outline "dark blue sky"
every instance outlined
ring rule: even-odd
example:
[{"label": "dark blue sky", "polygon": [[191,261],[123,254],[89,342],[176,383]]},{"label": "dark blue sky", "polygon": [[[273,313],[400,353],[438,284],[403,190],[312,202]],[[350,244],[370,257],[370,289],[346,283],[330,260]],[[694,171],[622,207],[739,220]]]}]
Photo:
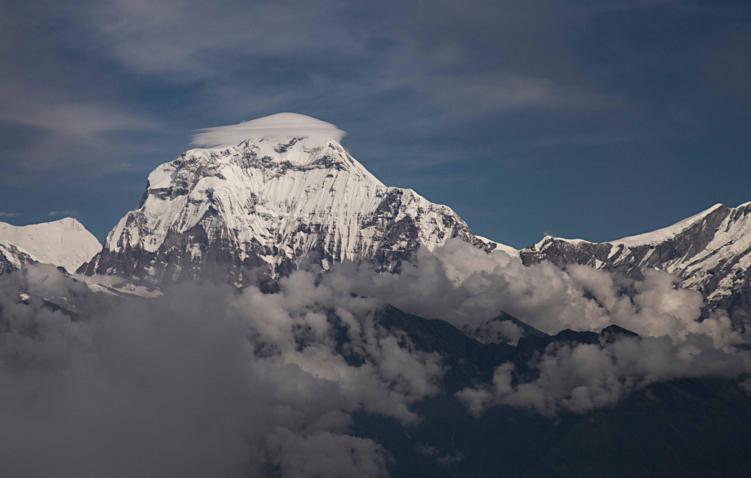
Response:
[{"label": "dark blue sky", "polygon": [[751,2],[646,0],[514,1],[299,1],[167,1],[131,0],[78,2],[0,0],[0,221],[22,224],[73,214],[102,238],[125,211],[138,205],[148,171],[187,149],[193,129],[232,123],[282,111],[305,113],[333,123],[350,133],[344,140],[354,156],[387,184],[412,187],[431,200],[451,205],[478,233],[518,247],[537,241],[544,233],[602,241],[663,226],[718,202],[734,205],[751,199]]}]

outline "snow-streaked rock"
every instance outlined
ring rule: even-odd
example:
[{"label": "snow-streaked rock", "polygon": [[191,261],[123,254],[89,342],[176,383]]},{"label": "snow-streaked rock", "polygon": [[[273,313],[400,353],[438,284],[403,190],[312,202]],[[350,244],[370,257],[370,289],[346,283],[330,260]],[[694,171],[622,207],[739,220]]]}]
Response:
[{"label": "snow-streaked rock", "polygon": [[29,254],[11,243],[0,242],[0,275],[5,274],[19,270],[23,265],[36,262]]},{"label": "snow-streaked rock", "polygon": [[23,254],[29,256],[29,260],[21,259],[25,263],[32,261],[45,263],[63,267],[72,273],[101,250],[101,244],[80,222],[72,218],[64,218],[56,221],[22,226],[17,226],[0,222],[0,243],[5,244],[5,251],[0,253],[7,256],[11,255],[10,247],[14,247]]},{"label": "snow-streaked rock", "polygon": [[701,291],[707,299],[709,310],[717,308],[727,309],[736,321],[751,322],[751,202],[732,208],[718,204],[673,225],[651,232],[602,243],[596,243],[578,239],[567,239],[548,236],[529,248],[520,251],[523,262],[529,264],[547,260],[561,266],[569,264],[584,264],[601,269],[618,270],[632,276],[638,276],[642,268],[655,268],[675,274],[680,280],[680,286]]},{"label": "snow-streaked rock", "polygon": [[497,243],[474,236],[461,218],[449,207],[432,203],[410,189],[387,187],[352,157],[338,142],[341,132],[332,125],[318,128],[319,120],[295,115],[293,119],[302,125],[299,132],[294,131],[294,121],[278,128],[279,118],[255,120],[250,137],[233,146],[189,150],[173,161],[160,165],[149,175],[147,190],[139,207],[125,215],[108,236],[103,251],[80,270],[88,274],[120,275],[131,280],[156,283],[191,278],[216,278],[240,285],[248,281],[250,271],[254,269],[265,277],[282,275],[303,265],[312,264],[327,269],[335,262],[350,261],[371,263],[381,270],[398,270],[401,262],[410,259],[421,245],[431,250],[455,236],[486,250],[498,249]]}]

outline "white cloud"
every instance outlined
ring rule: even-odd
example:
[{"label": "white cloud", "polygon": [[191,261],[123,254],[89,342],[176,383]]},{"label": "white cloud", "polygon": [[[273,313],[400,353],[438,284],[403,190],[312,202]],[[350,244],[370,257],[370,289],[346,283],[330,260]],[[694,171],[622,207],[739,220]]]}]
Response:
[{"label": "white cloud", "polygon": [[155,130],[161,126],[156,121],[146,116],[130,111],[127,106],[109,103],[102,101],[71,98],[68,92],[55,87],[39,88],[16,79],[16,82],[0,88],[0,96],[5,106],[0,112],[0,120],[24,125],[49,131],[62,136],[90,139],[90,137],[110,132]]},{"label": "white cloud", "polygon": [[[410,405],[438,391],[437,383],[443,372],[438,355],[416,351],[404,337],[397,338],[379,326],[372,314],[378,302],[341,295],[328,287],[315,285],[315,275],[301,272],[282,282],[280,293],[264,294],[252,287],[238,294],[230,288],[184,284],[151,301],[119,301],[112,303],[88,295],[86,286],[47,266],[31,266],[22,272],[0,276],[0,327],[4,330],[0,347],[0,388],[0,417],[5,433],[0,436],[0,475],[75,477],[95,475],[95,470],[108,469],[109,476],[266,477],[269,469],[278,469],[285,476],[349,476],[378,477],[386,474],[387,455],[375,441],[351,435],[352,413],[359,411],[389,416],[407,425],[420,420]],[[72,320],[45,304],[83,299],[80,309],[94,312]],[[338,349],[338,332],[345,332],[347,353],[358,358],[358,364],[349,363]],[[342,321],[336,330],[326,314],[336,309]],[[32,298],[19,304],[19,290],[26,291]]]},{"label": "white cloud", "polygon": [[[278,293],[267,294],[252,286],[241,291],[222,286],[179,284],[157,299],[113,302],[88,295],[87,287],[46,266],[32,266],[19,273],[0,276],[0,327],[4,331],[0,352],[0,419],[7,433],[0,436],[0,472],[23,470],[25,476],[49,476],[54,469],[79,477],[104,465],[119,464],[110,476],[263,476],[270,466],[286,476],[305,476],[308,471],[328,476],[382,476],[389,460],[379,443],[352,435],[353,414],[360,412],[389,417],[407,427],[421,420],[416,403],[440,393],[446,368],[439,354],[419,351],[405,334],[384,328],[374,314],[386,301],[419,315],[443,318],[471,333],[489,332],[518,338],[520,327],[488,327],[488,319],[505,310],[549,332],[569,328],[597,330],[612,323],[624,323],[646,336],[592,344],[553,344],[522,366],[538,371],[534,379],[520,382],[511,362],[498,366],[491,381],[466,388],[458,396],[475,415],[497,404],[528,409],[547,415],[608,407],[648,384],[680,378],[710,376],[736,378],[751,370],[750,355],[733,347],[737,339],[724,316],[699,321],[694,292],[674,289],[669,275],[648,275],[644,281],[628,284],[636,295],[624,298],[617,278],[590,269],[561,270],[548,264],[525,268],[517,259],[502,253],[488,255],[456,240],[433,254],[421,253],[417,266],[406,265],[402,275],[377,274],[345,264],[322,276],[299,270],[281,281]],[[83,315],[75,321],[47,306],[40,298],[53,302],[61,298],[93,300],[75,307]],[[462,459],[451,450],[424,450],[449,462]],[[18,291],[27,292],[32,298],[19,304]],[[39,459],[39,443],[52,452]]]},{"label": "white cloud", "polygon": [[568,345],[551,344],[540,357],[534,357],[529,365],[540,373],[533,381],[517,383],[515,379],[515,365],[507,362],[496,369],[491,384],[464,389],[457,394],[473,414],[479,415],[490,406],[501,405],[531,409],[545,415],[552,415],[561,411],[584,413],[594,409],[612,406],[629,394],[650,384],[678,379],[711,376],[737,379],[751,371],[751,355],[737,350],[718,350],[709,336],[692,335],[683,340],[676,342],[666,337],[622,338],[612,343]]},{"label": "white cloud", "polygon": [[339,142],[346,133],[334,125],[305,115],[294,113],[278,113],[272,115],[232,125],[213,127],[197,130],[192,139],[192,143],[197,146],[213,147],[223,145],[233,145],[250,138],[303,136],[310,138],[331,139]]},{"label": "white cloud", "polygon": [[124,156],[130,158],[153,146],[146,141],[142,144],[135,144],[125,138],[129,135],[147,132],[153,133],[165,131],[164,125],[151,117],[131,111],[129,106],[119,106],[112,103],[71,98],[69,92],[61,91],[57,88],[33,87],[18,80],[17,84],[0,89],[0,99],[5,107],[0,110],[0,121],[24,126],[35,132],[35,140],[19,154],[11,154],[3,167],[10,168],[0,180],[19,181],[11,177],[11,172],[16,172],[21,177],[30,172],[47,172],[52,169],[81,176],[108,171],[120,171],[129,167],[121,161]]},{"label": "white cloud", "polygon": [[78,211],[76,210],[52,210],[54,211],[50,211],[46,214],[50,217],[74,217],[78,215]]},{"label": "white cloud", "polygon": [[216,55],[275,55],[280,57],[291,54],[318,52],[332,52],[343,53],[358,47],[357,37],[336,22],[335,4],[320,2],[310,5],[304,3],[262,2],[246,4],[239,8],[232,4],[207,4],[193,0],[167,0],[156,5],[152,2],[141,0],[118,0],[99,5],[87,13],[100,41],[118,58],[129,67],[143,73],[170,74],[170,79],[177,82],[210,77],[222,72],[216,61]]},{"label": "white cloud", "polygon": [[[739,340],[726,317],[714,317],[710,320],[699,321],[703,300],[700,292],[676,288],[674,277],[664,272],[648,270],[643,281],[635,281],[583,266],[571,266],[564,271],[548,262],[525,267],[519,259],[500,252],[488,254],[459,240],[450,240],[442,247],[432,252],[420,251],[417,265],[405,264],[400,274],[373,274],[370,270],[343,265],[325,278],[333,287],[386,301],[403,310],[425,317],[444,319],[481,339],[484,332],[505,333],[488,322],[503,311],[547,333],[556,333],[564,329],[598,331],[610,325],[618,325],[644,336],[670,336],[678,341],[692,332],[711,336],[719,343],[730,343]],[[511,340],[518,332],[509,327],[505,330]],[[633,290],[632,294],[624,293],[625,289]]]}]

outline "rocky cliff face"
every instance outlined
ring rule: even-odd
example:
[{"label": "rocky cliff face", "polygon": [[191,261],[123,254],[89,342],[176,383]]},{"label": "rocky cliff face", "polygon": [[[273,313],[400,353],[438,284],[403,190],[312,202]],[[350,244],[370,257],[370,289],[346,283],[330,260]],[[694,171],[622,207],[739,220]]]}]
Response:
[{"label": "rocky cliff face", "polygon": [[695,289],[703,293],[708,303],[707,310],[722,308],[727,310],[735,321],[748,324],[751,320],[751,202],[732,208],[719,204],[671,226],[648,233],[603,243],[595,243],[583,240],[546,237],[538,243],[519,252],[525,265],[547,260],[561,266],[572,264],[584,264],[600,269],[620,271],[632,277],[639,277],[643,268],[655,268],[675,274],[680,280],[680,286]]},{"label": "rocky cliff face", "polygon": [[17,246],[8,243],[0,242],[0,275],[5,274],[19,270],[23,265],[36,262],[29,254],[21,250]]},{"label": "rocky cliff face", "polygon": [[214,148],[189,150],[173,161],[157,167],[148,177],[148,187],[138,208],[126,214],[108,236],[102,252],[80,270],[85,273],[117,275],[139,282],[159,282],[206,278],[226,280],[239,286],[260,277],[275,277],[310,264],[327,270],[333,263],[345,261],[367,262],[379,270],[395,271],[422,246],[431,250],[452,238],[459,238],[487,250],[497,248],[497,244],[473,235],[464,221],[449,207],[432,203],[412,190],[385,186],[359,163],[333,138],[319,133],[308,135],[318,120],[302,116],[304,124],[294,131],[254,133],[239,144]]}]

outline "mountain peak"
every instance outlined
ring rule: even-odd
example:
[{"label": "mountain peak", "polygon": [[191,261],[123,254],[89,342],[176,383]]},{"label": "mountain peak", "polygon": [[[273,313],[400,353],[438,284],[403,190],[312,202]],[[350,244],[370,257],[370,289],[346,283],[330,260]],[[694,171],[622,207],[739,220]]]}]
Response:
[{"label": "mountain peak", "polygon": [[0,222],[0,241],[14,246],[27,254],[36,261],[64,267],[71,272],[75,271],[79,266],[93,257],[102,248],[99,242],[77,219],[67,217],[49,222],[19,226]]},{"label": "mountain peak", "polygon": [[732,208],[719,203],[674,224],[653,231],[602,243],[547,237],[530,248],[519,251],[524,264],[538,263],[545,260],[562,267],[571,264],[583,264],[599,269],[619,271],[636,279],[643,277],[643,270],[650,269],[664,270],[676,276],[681,287],[695,289],[703,293],[707,299],[707,311],[718,309],[727,310],[732,320],[751,324],[751,300],[751,273],[751,202]]},{"label": "mountain peak", "polygon": [[726,209],[722,203],[717,203],[708,208],[676,223],[653,231],[621,238],[610,242],[614,244],[621,244],[632,247],[640,245],[657,244],[663,242],[680,234],[697,223],[701,221],[709,215],[721,209]]},{"label": "mountain peak", "polygon": [[298,138],[321,145],[328,140],[339,142],[346,133],[333,124],[303,114],[283,112],[235,124],[198,129],[193,136],[192,141],[193,146],[208,147],[217,147],[235,145],[247,140],[263,141],[272,139],[278,142],[287,139]]},{"label": "mountain peak", "polygon": [[412,190],[385,186],[337,142],[344,133],[331,124],[303,115],[282,113],[236,125],[202,130],[194,144],[230,144],[217,148],[200,148],[187,151],[174,160],[159,166],[148,176],[148,188],[138,208],[127,213],[109,234],[103,250],[81,270],[88,274],[124,275],[138,281],[154,283],[192,278],[216,278],[240,285],[252,280],[254,276],[279,276],[310,264],[326,269],[342,261],[366,262],[381,270],[396,271],[403,261],[411,261],[420,247],[432,250],[454,237],[487,251],[503,248],[499,244],[476,237],[461,218],[447,206],[432,203]]}]

